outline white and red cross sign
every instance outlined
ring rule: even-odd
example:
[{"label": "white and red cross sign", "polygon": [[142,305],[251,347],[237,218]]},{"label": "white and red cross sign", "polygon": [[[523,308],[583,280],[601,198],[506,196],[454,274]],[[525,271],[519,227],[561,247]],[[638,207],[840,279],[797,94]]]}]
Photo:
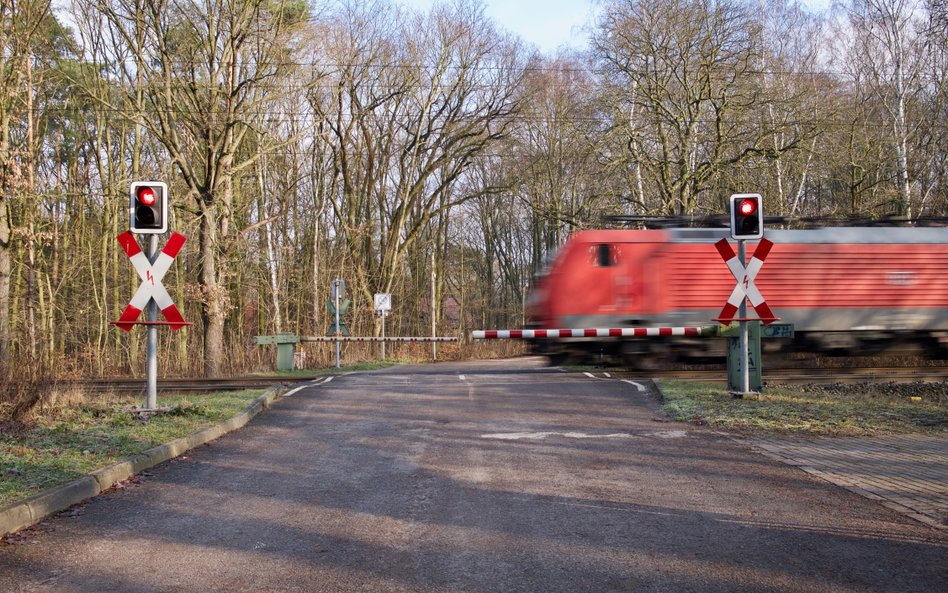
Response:
[{"label": "white and red cross sign", "polygon": [[139,245],[137,240],[130,230],[116,237],[138,274],[142,282],[116,324],[120,328],[126,331],[130,331],[149,301],[153,298],[174,332],[189,324],[185,322],[162,282],[174,259],[186,241],[184,236],[174,232],[168,242],[159,254],[155,262],[151,263]]},{"label": "white and red cross sign", "polygon": [[715,245],[728,267],[737,282],[727,302],[721,312],[718,321],[725,325],[731,322],[745,296],[749,299],[760,319],[765,325],[777,320],[761,293],[757,288],[754,281],[773,245],[772,241],[761,239],[747,267],[735,253],[727,239],[721,239]]}]

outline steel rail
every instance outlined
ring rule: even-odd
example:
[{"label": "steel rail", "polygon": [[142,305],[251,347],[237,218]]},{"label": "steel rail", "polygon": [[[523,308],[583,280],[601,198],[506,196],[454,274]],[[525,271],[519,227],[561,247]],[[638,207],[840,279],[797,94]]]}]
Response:
[{"label": "steel rail", "polygon": [[[784,368],[769,370],[765,367],[763,371],[764,383],[773,384],[841,383],[932,382],[948,381],[948,369],[941,367],[865,367],[843,368]],[[637,373],[633,371],[623,371],[616,373],[623,377],[634,378],[646,374],[653,378],[697,382],[727,383],[727,369],[717,370],[675,370],[667,369]]]}]

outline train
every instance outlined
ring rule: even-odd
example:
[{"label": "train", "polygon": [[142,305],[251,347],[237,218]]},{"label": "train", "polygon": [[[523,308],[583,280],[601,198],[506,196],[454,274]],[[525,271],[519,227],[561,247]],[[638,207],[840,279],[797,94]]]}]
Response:
[{"label": "train", "polygon": [[[765,239],[773,244],[754,282],[776,319],[793,325],[794,339],[766,341],[765,350],[789,350],[870,355],[908,346],[934,357],[944,357],[948,351],[948,227],[845,227],[801,230],[766,230]],[[714,325],[737,282],[714,244],[730,237],[728,228],[679,229],[587,230],[574,233],[533,281],[525,306],[528,329],[674,327]],[[723,340],[666,336],[542,339],[532,341],[533,352],[549,356],[554,363],[576,361],[593,356],[617,357],[627,363],[713,357],[724,353]],[[746,241],[747,259],[756,251],[757,241]],[[748,302],[748,318],[757,314]]]}]

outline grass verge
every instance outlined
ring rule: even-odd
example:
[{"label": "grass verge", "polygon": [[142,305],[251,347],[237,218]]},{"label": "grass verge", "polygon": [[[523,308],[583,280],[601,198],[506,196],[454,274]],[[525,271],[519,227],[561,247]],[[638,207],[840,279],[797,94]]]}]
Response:
[{"label": "grass verge", "polygon": [[333,366],[321,368],[317,368],[283,371],[274,371],[253,373],[257,376],[286,378],[303,378],[349,372],[378,370],[390,367],[403,362],[390,360],[383,362],[364,362],[349,364],[344,364],[340,369]]},{"label": "grass verge", "polygon": [[158,404],[171,408],[169,412],[143,418],[132,410],[141,403],[140,399],[114,397],[55,409],[30,422],[0,421],[0,508],[79,477],[124,458],[226,420],[236,415],[265,391],[261,390],[236,391],[161,397]]},{"label": "grass verge", "polygon": [[721,385],[665,381],[657,383],[664,396],[663,410],[676,420],[741,432],[774,432],[819,435],[860,436],[879,434],[910,433],[948,434],[948,402],[944,396],[935,394],[907,395],[904,389],[888,390],[884,387],[865,387],[781,386],[767,387],[758,400],[733,398]]}]

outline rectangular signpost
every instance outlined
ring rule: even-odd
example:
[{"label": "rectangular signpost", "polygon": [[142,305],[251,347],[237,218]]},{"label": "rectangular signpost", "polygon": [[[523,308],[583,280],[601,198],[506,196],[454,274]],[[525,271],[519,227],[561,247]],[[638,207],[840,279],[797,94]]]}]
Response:
[{"label": "rectangular signpost", "polygon": [[381,342],[381,357],[382,361],[386,361],[385,332],[385,319],[391,309],[391,293],[376,293],[374,296],[374,304],[376,312],[381,318],[381,337],[383,338]]},{"label": "rectangular signpost", "polygon": [[[763,264],[773,244],[768,240],[763,238],[764,230],[762,206],[762,197],[758,194],[735,194],[730,197],[730,235],[739,242],[737,255],[725,238],[714,244],[737,282],[718,319],[723,324],[730,324],[737,312],[740,329],[740,386],[730,383],[730,387],[737,397],[749,396],[760,390],[759,384],[752,392],[751,378],[750,347],[746,301],[750,300],[759,318],[765,325],[777,320],[754,283],[756,276]],[[746,265],[745,241],[749,239],[757,239],[759,242],[750,263]],[[759,334],[756,343],[756,362],[759,366]]]},{"label": "rectangular signpost", "polygon": [[[137,290],[115,325],[128,333],[136,325],[146,325],[146,401],[144,410],[151,411],[157,409],[157,369],[158,363],[157,344],[157,325],[169,325],[174,332],[192,323],[184,321],[162,281],[186,241],[184,236],[174,231],[163,249],[158,252],[158,235],[167,233],[169,218],[169,193],[166,183],[154,181],[132,182],[130,187],[129,206],[130,229],[116,238],[137,272],[141,282]],[[148,235],[144,251],[135,235]],[[159,322],[157,317],[159,308],[167,322]],[[137,321],[144,310],[147,321]]]}]

